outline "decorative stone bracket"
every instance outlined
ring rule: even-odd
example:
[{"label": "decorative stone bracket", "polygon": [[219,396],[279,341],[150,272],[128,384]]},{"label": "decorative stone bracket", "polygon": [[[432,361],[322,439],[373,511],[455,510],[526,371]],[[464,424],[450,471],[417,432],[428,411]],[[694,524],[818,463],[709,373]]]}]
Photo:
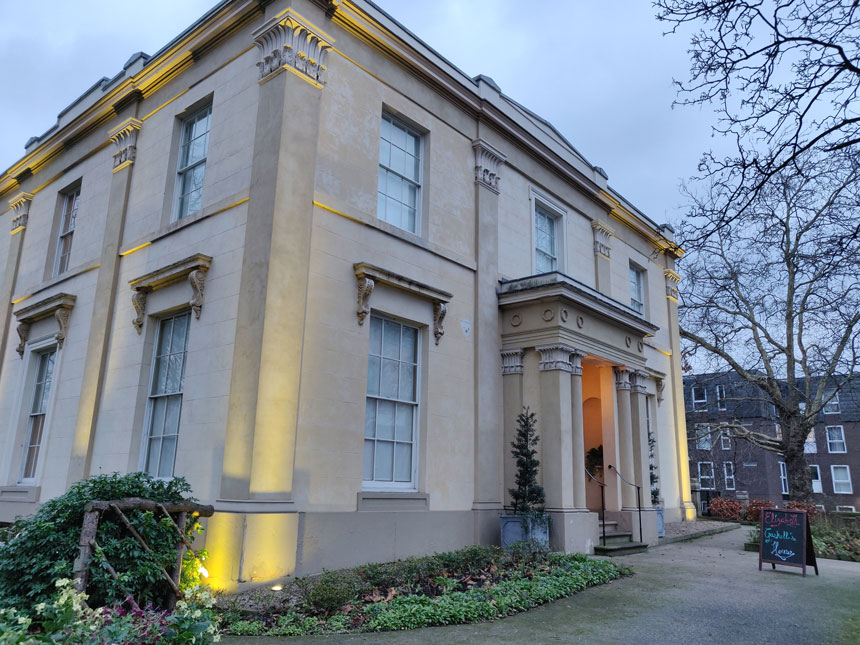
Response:
[{"label": "decorative stone bracket", "polygon": [[664,269],[663,273],[664,273],[666,288],[666,297],[671,300],[677,303],[679,298],[678,285],[680,281],[680,274],[670,269]]},{"label": "decorative stone bracket", "polygon": [[115,151],[113,155],[113,173],[117,172],[133,163],[136,156],[136,144],[138,133],[142,125],[142,121],[134,118],[129,118],[108,132],[109,138],[115,145]]},{"label": "decorative stone bracket", "polygon": [[263,25],[252,34],[260,54],[260,61],[256,64],[259,70],[259,80],[261,81],[284,68],[297,72],[315,85],[321,88],[325,81],[325,60],[334,40],[324,32],[310,23],[292,9],[288,8]]},{"label": "decorative stone bracket", "polygon": [[17,331],[20,341],[16,349],[20,357],[23,358],[25,347],[28,341],[32,324],[40,320],[53,316],[58,324],[58,331],[54,336],[59,348],[63,346],[67,333],[71,311],[76,301],[76,296],[64,293],[59,293],[25,307],[15,312],[15,316],[18,322]]},{"label": "decorative stone bracket", "polygon": [[593,220],[591,224],[593,231],[594,240],[593,245],[594,253],[605,256],[607,258],[611,258],[611,248],[610,239],[614,234],[614,229],[601,220]]},{"label": "decorative stone bracket", "polygon": [[145,317],[148,294],[187,279],[192,289],[192,297],[189,302],[196,319],[200,318],[204,301],[205,279],[213,258],[202,254],[196,254],[189,257],[128,282],[133,290],[132,301],[137,317],[131,322],[140,335]]},{"label": "decorative stone bracket", "polygon": [[355,263],[353,267],[357,282],[357,316],[359,325],[363,325],[365,319],[370,312],[369,300],[374,289],[377,284],[382,284],[402,290],[431,301],[433,305],[433,330],[436,346],[444,334],[443,322],[447,312],[447,304],[454,296],[450,293],[419,282],[402,275],[365,263]]},{"label": "decorative stone bracket", "polygon": [[506,160],[506,156],[483,140],[478,138],[471,143],[475,153],[475,182],[484,186],[497,194],[499,193],[500,167]]},{"label": "decorative stone bracket", "polygon": [[33,198],[33,194],[26,192],[21,192],[10,200],[9,204],[14,213],[12,221],[12,234],[17,232],[26,228],[27,224],[30,205]]}]

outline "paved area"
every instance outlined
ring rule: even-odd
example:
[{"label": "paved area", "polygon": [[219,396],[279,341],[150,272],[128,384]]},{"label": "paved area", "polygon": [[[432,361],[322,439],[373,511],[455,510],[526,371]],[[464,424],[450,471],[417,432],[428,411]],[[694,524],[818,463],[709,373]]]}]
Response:
[{"label": "paved area", "polygon": [[637,574],[501,621],[472,625],[434,628],[405,632],[299,639],[249,638],[223,638],[230,645],[267,645],[271,643],[319,643],[323,642],[444,644],[469,643],[615,643],[629,645],[664,643],[813,644],[860,645],[860,563],[819,560],[820,577],[810,571],[803,578],[799,569],[785,567],[758,569],[758,555],[741,550],[748,531],[733,530],[712,536],[652,548],[647,552],[617,559],[635,570]]}]

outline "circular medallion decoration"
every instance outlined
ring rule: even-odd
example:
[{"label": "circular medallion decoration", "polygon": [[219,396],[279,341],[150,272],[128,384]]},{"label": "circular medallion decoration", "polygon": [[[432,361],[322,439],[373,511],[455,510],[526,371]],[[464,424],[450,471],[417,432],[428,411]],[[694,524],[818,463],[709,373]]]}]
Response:
[{"label": "circular medallion decoration", "polygon": [[638,350],[640,353],[643,352],[644,348],[644,343],[643,341],[639,341],[638,344]]},{"label": "circular medallion decoration", "polygon": [[549,322],[554,318],[554,314],[553,310],[549,309],[546,309],[543,313],[542,317],[544,321]]},{"label": "circular medallion decoration", "polygon": [[562,321],[562,322],[566,322],[568,319],[568,312],[566,309],[562,309],[560,313],[560,317]]},{"label": "circular medallion decoration", "polygon": [[584,325],[584,318],[582,315],[578,315],[576,319],[576,321],[577,327],[582,328]]},{"label": "circular medallion decoration", "polygon": [[626,345],[627,347],[631,347],[632,344],[632,340],[630,336],[627,336],[625,340]]},{"label": "circular medallion decoration", "polygon": [[522,323],[522,319],[520,315],[519,314],[515,314],[511,316],[510,322],[511,326],[516,327],[517,327]]}]

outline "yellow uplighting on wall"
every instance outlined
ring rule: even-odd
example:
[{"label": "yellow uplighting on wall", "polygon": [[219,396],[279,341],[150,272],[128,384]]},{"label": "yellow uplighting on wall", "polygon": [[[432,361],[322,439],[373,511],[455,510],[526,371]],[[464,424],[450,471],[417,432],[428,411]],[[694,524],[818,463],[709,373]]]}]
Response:
[{"label": "yellow uplighting on wall", "polygon": [[151,245],[151,241],[146,242],[131,249],[121,252],[119,255],[124,257],[150,245]]}]

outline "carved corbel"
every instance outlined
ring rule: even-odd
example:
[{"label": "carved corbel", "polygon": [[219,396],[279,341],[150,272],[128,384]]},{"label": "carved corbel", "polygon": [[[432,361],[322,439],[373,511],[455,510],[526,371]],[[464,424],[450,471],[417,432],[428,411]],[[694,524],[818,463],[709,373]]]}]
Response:
[{"label": "carved corbel", "polygon": [[58,348],[62,348],[67,334],[71,310],[66,308],[59,308],[54,313],[55,320],[57,321],[59,329],[54,337],[57,342]]},{"label": "carved corbel", "polygon": [[593,231],[593,239],[594,237],[593,247],[594,253],[609,258],[611,257],[611,248],[610,239],[614,233],[614,229],[601,220],[593,220],[591,224]]},{"label": "carved corbel", "polygon": [[31,324],[26,322],[22,322],[17,325],[17,331],[19,338],[19,343],[16,350],[20,357],[23,358],[23,356],[26,344],[29,339]]},{"label": "carved corbel", "polygon": [[36,322],[53,316],[58,326],[58,330],[54,337],[57,342],[58,348],[62,348],[68,331],[71,311],[76,301],[76,296],[65,293],[59,293],[24,307],[14,313],[18,323],[17,330],[20,341],[16,350],[22,358],[30,335],[31,325]]},{"label": "carved corbel", "polygon": [[145,288],[139,288],[134,291],[132,297],[132,303],[136,313],[136,316],[132,323],[138,334],[141,334],[146,309],[146,305],[149,289]]},{"label": "carved corbel", "polygon": [[12,226],[13,233],[26,228],[27,224],[30,205],[33,198],[33,194],[25,192],[21,192],[10,200],[9,204],[13,211]]},{"label": "carved corbel", "polygon": [[208,268],[201,267],[190,272],[188,276],[189,282],[192,288],[192,297],[189,303],[197,319],[200,319],[205,292],[205,279],[207,274]]},{"label": "carved corbel", "polygon": [[665,387],[665,380],[662,378],[656,378],[655,381],[656,385],[657,397],[657,402],[660,403],[662,402],[664,397],[663,395]]},{"label": "carved corbel", "polygon": [[369,300],[374,288],[375,284],[373,279],[366,277],[360,277],[357,281],[358,296],[357,301],[357,313],[359,325],[363,325],[364,321],[370,310]]},{"label": "carved corbel", "polygon": [[142,121],[134,118],[129,118],[113,129],[109,133],[109,140],[113,142],[115,147],[115,151],[113,155],[113,173],[117,172],[133,163],[136,156],[136,144],[138,133],[142,125]]},{"label": "carved corbel", "polygon": [[500,169],[506,159],[505,155],[481,139],[477,139],[472,142],[472,146],[475,154],[475,182],[484,186],[498,194],[499,191]]},{"label": "carved corbel", "polygon": [[442,302],[438,301],[434,303],[434,330],[435,344],[438,345],[442,336],[444,335],[443,322],[447,312],[447,305]]},{"label": "carved corbel", "polygon": [[671,300],[677,303],[679,298],[678,285],[680,281],[680,275],[676,272],[670,269],[664,269],[663,273],[664,273],[666,289],[666,297]]}]

